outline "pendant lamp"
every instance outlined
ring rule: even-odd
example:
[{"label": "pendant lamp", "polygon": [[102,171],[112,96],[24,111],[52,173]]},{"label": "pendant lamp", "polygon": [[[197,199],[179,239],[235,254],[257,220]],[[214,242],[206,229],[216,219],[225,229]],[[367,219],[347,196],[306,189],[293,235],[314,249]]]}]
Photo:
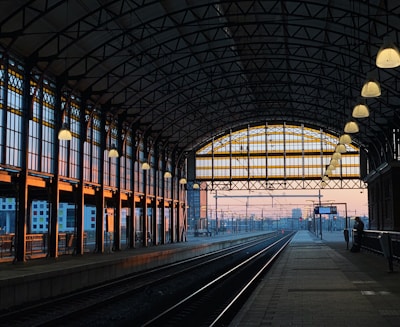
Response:
[{"label": "pendant lamp", "polygon": [[353,108],[352,117],[355,118],[365,118],[369,117],[369,111],[368,107],[364,104],[358,104]]},{"label": "pendant lamp", "polygon": [[142,169],[145,170],[150,170],[151,167],[150,166],[147,162],[143,162],[142,165]]},{"label": "pendant lamp", "polygon": [[335,152],[342,153],[346,153],[347,149],[346,151],[346,148],[344,144],[341,144],[337,145],[337,146],[335,150]]},{"label": "pendant lamp", "polygon": [[367,98],[377,97],[381,95],[381,90],[379,82],[377,80],[370,78],[367,77],[367,79],[364,84],[361,91],[361,96]]},{"label": "pendant lamp", "polygon": [[108,157],[113,158],[119,157],[119,154],[117,149],[115,145],[116,144],[113,144],[109,152]]},{"label": "pendant lamp", "polygon": [[64,140],[69,141],[72,139],[72,134],[68,127],[69,126],[65,123],[64,123],[59,131],[58,135],[58,139],[60,140]]},{"label": "pendant lamp", "polygon": [[350,144],[352,141],[351,136],[347,134],[344,134],[340,136],[339,140],[339,144]]},{"label": "pendant lamp", "polygon": [[395,46],[390,37],[385,37],[384,42],[382,46],[378,52],[376,59],[376,65],[380,68],[394,68],[400,66],[400,54],[398,48]]},{"label": "pendant lamp", "polygon": [[357,133],[359,132],[359,128],[357,123],[354,121],[349,121],[351,122],[347,122],[345,126],[344,131],[346,133]]},{"label": "pendant lamp", "polygon": [[334,152],[332,156],[332,159],[339,160],[341,159],[341,153],[337,152]]}]

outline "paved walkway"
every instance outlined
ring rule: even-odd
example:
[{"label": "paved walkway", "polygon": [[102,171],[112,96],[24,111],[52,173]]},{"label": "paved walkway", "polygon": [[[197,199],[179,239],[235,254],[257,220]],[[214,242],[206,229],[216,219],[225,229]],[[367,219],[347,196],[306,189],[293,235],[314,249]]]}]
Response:
[{"label": "paved walkway", "polygon": [[395,266],[394,272],[389,272],[387,261],[382,257],[365,252],[353,253],[348,250],[344,239],[343,232],[326,232],[321,239],[308,231],[299,231],[294,238],[289,246],[254,292],[246,304],[238,314],[230,326],[319,326],[349,326],[354,327],[385,326],[400,326],[400,267]]}]

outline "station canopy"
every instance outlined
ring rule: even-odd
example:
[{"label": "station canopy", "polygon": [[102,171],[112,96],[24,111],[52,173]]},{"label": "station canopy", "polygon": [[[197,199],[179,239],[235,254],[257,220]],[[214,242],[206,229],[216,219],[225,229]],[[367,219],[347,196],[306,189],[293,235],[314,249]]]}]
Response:
[{"label": "station canopy", "polygon": [[[11,1],[0,1],[0,43],[2,56],[14,56],[38,75],[64,82],[77,96],[85,97],[93,108],[100,108],[175,152],[178,156],[196,151],[228,134],[237,136],[249,127],[272,125],[303,126],[304,131],[320,130],[338,140],[348,122],[358,124],[358,131],[352,134],[352,143],[359,153],[361,164],[367,167],[366,174],[388,160],[398,160],[400,87],[397,68],[381,68],[376,65],[376,57],[385,39],[399,45],[400,25],[400,3],[394,0],[378,1],[337,0],[325,1],[132,1],[125,0],[103,1],[95,0]],[[263,174],[266,167],[276,167],[268,174],[281,174],[282,156],[274,156],[274,150],[260,147],[260,152],[268,153],[268,159],[254,159],[251,169],[246,173],[246,155],[235,154],[231,161],[231,176],[214,176],[232,178],[252,174]],[[371,97],[360,96],[366,79],[378,80],[382,95]],[[353,107],[358,104],[368,105],[369,117],[353,117]],[[287,150],[286,165],[289,169],[292,154]],[[298,167],[292,167],[285,172],[289,178]],[[302,174],[315,175],[311,167]],[[222,151],[224,145],[215,143],[217,151]],[[276,148],[280,144],[278,139],[273,139]],[[204,177],[210,173],[204,168]],[[217,160],[216,165],[226,165]],[[251,143],[258,138],[254,134]]]}]

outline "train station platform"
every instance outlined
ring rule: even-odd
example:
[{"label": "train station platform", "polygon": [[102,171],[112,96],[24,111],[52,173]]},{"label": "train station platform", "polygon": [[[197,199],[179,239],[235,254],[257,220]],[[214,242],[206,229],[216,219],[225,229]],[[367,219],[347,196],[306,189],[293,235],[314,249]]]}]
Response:
[{"label": "train station platform", "polygon": [[342,232],[327,232],[322,235],[322,239],[307,231],[299,231],[292,240],[289,246],[277,260],[274,265],[233,320],[229,327],[280,326],[364,326],[400,326],[400,267],[395,264],[393,271],[390,270],[387,260],[383,257],[367,252],[354,253],[349,251]]},{"label": "train station platform", "polygon": [[229,233],[221,232],[217,235],[196,237],[188,234],[187,241],[129,249],[114,252],[110,250],[103,253],[86,253],[82,256],[72,255],[62,255],[55,259],[43,257],[22,262],[14,263],[10,260],[0,261],[0,312],[25,304],[30,304],[91,286],[96,285],[105,281],[117,279],[126,275],[154,268],[158,266],[190,258],[214,251],[268,234],[275,234],[275,231],[260,231],[254,232]]}]

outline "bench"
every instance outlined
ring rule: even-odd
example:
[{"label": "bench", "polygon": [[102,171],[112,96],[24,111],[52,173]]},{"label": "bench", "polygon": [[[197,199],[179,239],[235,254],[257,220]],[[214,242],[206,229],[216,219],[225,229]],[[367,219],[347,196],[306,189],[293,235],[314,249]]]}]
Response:
[{"label": "bench", "polygon": [[3,258],[4,253],[8,253],[8,255],[11,255],[14,247],[14,241],[13,243],[14,236],[12,235],[0,235],[0,258]]},{"label": "bench", "polygon": [[212,232],[206,229],[199,229],[194,232],[194,236],[198,237],[199,236],[212,236]]}]

